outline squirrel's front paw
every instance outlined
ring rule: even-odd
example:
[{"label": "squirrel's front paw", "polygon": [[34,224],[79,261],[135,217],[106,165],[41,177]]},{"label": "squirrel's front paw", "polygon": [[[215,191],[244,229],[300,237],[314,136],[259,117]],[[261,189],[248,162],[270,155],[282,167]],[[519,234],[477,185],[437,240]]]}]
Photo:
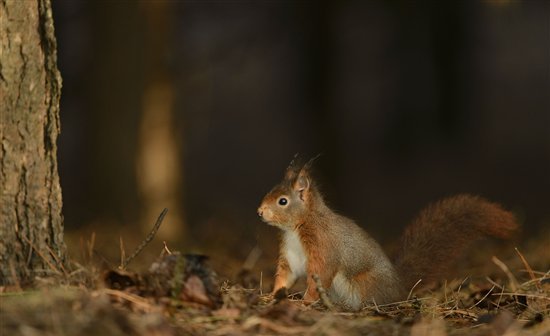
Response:
[{"label": "squirrel's front paw", "polygon": [[275,291],[273,291],[272,295],[274,300],[279,301],[286,299],[288,296],[288,291],[286,287],[282,287]]}]

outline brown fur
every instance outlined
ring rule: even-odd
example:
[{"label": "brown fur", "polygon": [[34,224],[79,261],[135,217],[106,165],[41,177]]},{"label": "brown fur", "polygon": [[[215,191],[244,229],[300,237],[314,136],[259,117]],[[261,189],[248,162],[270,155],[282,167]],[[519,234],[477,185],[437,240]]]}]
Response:
[{"label": "brown fur", "polygon": [[336,263],[332,260],[331,251],[333,250],[332,241],[327,234],[327,223],[320,219],[320,214],[312,213],[310,217],[297,227],[298,234],[305,250],[308,259],[307,270],[307,283],[308,289],[304,297],[305,300],[314,301],[318,299],[319,295],[317,291],[316,285],[311,275],[316,274],[319,276],[321,283],[324,288],[329,288],[336,271]]},{"label": "brown fur", "polygon": [[406,288],[411,288],[420,278],[424,284],[442,279],[450,265],[479,239],[488,236],[492,236],[504,239],[510,238],[517,230],[518,226],[513,215],[496,204],[477,196],[465,195],[458,195],[440,201],[430,205],[422,211],[419,215],[405,230],[401,239],[400,250],[395,261],[396,267]]},{"label": "brown fur", "polygon": [[[302,166],[293,161],[289,167],[282,182],[273,188],[264,198],[258,212],[264,221],[283,230],[283,235],[275,282],[274,293],[285,287],[291,287],[300,275],[306,275],[308,288],[303,298],[307,301],[314,301],[320,297],[312,275],[317,274],[323,286],[335,302],[356,310],[365,302],[374,300],[378,303],[386,303],[403,299],[410,288],[420,279],[425,283],[442,278],[447,267],[469,246],[478,238],[487,235],[508,239],[518,227],[512,214],[504,210],[498,205],[475,196],[461,195],[443,200],[428,206],[404,232],[400,251],[396,259],[394,267],[376,241],[349,219],[334,213],[325,203],[309,173],[310,162]],[[280,204],[283,197],[286,201]]]},{"label": "brown fur", "polygon": [[277,265],[277,270],[275,276],[274,292],[276,292],[280,289],[284,287],[286,287],[287,282],[287,278],[289,274],[290,271],[288,263],[286,259],[282,254],[282,247],[280,247],[280,253]]}]

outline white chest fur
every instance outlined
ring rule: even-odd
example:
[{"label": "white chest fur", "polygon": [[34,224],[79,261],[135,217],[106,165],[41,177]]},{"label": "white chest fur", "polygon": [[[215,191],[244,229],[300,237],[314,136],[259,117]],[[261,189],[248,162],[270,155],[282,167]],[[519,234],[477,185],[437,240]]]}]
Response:
[{"label": "white chest fur", "polygon": [[307,257],[305,253],[301,242],[297,233],[293,231],[286,231],[284,234],[284,252],[288,262],[291,271],[295,277],[300,277],[306,274]]}]

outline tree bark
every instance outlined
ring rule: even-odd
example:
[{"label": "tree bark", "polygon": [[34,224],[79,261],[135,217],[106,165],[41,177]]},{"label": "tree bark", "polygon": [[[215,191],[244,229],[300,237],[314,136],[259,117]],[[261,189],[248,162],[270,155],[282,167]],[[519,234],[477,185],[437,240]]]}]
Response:
[{"label": "tree bark", "polygon": [[0,139],[1,143],[0,158],[0,187],[2,191],[0,227],[0,285],[28,284],[37,276],[45,276],[62,272],[66,250],[63,238],[62,198],[57,166],[57,137],[60,131],[59,108],[61,77],[57,68],[56,44],[50,0],[0,0]]}]

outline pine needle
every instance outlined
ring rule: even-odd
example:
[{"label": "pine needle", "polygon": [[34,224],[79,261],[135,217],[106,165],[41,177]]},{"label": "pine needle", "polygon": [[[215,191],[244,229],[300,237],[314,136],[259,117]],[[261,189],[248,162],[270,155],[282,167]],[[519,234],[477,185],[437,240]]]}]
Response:
[{"label": "pine needle", "polygon": [[512,291],[516,291],[519,286],[517,280],[514,275],[513,275],[509,269],[506,264],[505,264],[499,259],[495,256],[494,257],[493,255],[492,260],[507,276],[509,280]]}]

